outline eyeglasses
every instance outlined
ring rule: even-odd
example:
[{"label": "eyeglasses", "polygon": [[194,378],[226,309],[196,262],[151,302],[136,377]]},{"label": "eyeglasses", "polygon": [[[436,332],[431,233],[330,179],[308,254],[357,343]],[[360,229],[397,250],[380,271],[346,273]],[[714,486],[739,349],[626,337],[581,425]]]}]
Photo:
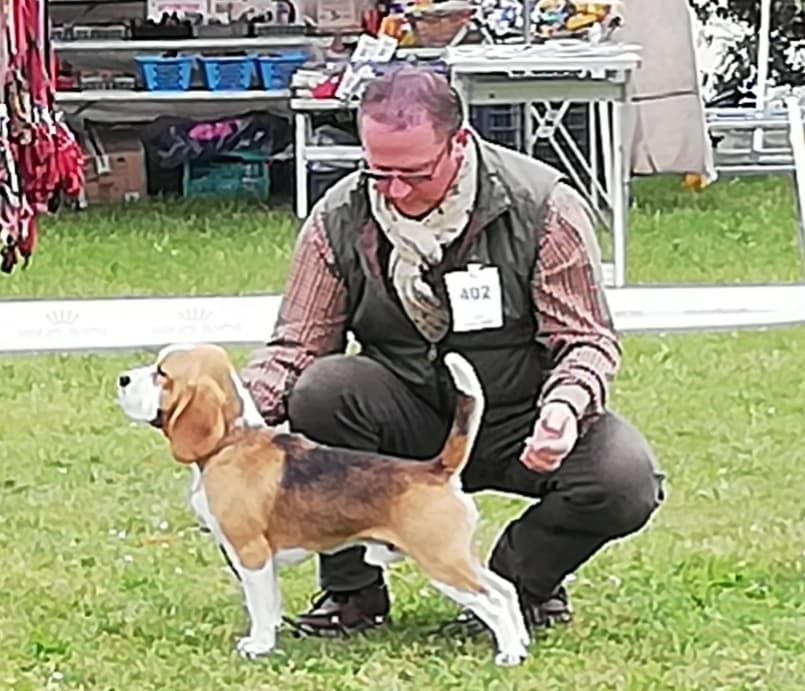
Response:
[{"label": "eyeglasses", "polygon": [[420,171],[400,171],[381,169],[372,169],[365,160],[361,161],[360,168],[363,174],[366,178],[378,181],[389,182],[393,180],[399,180],[411,185],[416,185],[431,181],[435,175],[438,167],[441,162],[450,149],[450,142],[448,141],[435,158]]}]

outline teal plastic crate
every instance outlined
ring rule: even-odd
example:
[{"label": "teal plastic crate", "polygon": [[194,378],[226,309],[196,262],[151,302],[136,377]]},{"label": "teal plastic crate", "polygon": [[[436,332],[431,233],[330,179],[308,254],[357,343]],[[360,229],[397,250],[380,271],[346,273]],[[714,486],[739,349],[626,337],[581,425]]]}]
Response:
[{"label": "teal plastic crate", "polygon": [[239,197],[246,196],[266,201],[270,193],[270,177],[269,162],[260,154],[244,154],[225,154],[210,161],[185,163],[183,173],[183,193],[185,197],[217,196],[228,197]]}]

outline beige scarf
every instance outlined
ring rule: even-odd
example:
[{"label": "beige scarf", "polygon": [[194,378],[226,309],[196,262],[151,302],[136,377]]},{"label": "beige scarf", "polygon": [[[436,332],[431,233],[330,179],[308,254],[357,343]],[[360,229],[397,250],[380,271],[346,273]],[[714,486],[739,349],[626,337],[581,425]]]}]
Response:
[{"label": "beige scarf", "polygon": [[429,267],[437,266],[442,260],[444,248],[460,235],[466,228],[474,207],[477,189],[478,155],[473,137],[468,137],[456,178],[443,201],[424,218],[415,220],[402,215],[388,199],[378,191],[375,182],[370,182],[368,188],[371,211],[377,223],[391,243],[392,247],[388,270],[405,312],[425,338],[436,343],[446,335],[450,321],[449,307],[438,298],[422,276]]}]

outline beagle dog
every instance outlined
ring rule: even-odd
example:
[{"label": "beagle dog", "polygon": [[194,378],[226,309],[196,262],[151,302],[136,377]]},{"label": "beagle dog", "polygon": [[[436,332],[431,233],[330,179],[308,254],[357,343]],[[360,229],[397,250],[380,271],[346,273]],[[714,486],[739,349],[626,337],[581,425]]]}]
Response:
[{"label": "beagle dog", "polygon": [[118,404],[130,420],[151,425],[163,431],[175,460],[192,467],[191,506],[223,549],[240,580],[250,621],[250,632],[237,643],[237,651],[248,659],[268,654],[274,649],[282,614],[277,569],[316,553],[330,553],[351,545],[366,545],[366,561],[382,567],[409,556],[442,594],[474,612],[492,630],[497,648],[495,663],[509,667],[526,659],[529,640],[514,585],[482,566],[472,547],[478,516],[474,501],[460,489],[460,473],[469,458],[485,405],[481,385],[471,365],[457,353],[446,354],[444,361],[457,387],[454,422],[442,451],[430,461],[414,461],[320,445],[300,435],[283,433],[265,424],[253,400],[241,382],[225,350],[215,345],[167,346],[153,364],[121,373],[118,382]]}]

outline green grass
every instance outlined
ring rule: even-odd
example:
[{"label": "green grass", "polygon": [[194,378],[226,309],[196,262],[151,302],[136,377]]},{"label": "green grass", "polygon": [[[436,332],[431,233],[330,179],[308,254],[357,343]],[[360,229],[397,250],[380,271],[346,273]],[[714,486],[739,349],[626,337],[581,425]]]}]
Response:
[{"label": "green grass", "polygon": [[131,295],[275,293],[281,292],[298,225],[294,217],[247,202],[186,202],[180,200],[108,207],[92,207],[84,212],[63,211],[59,217],[43,219],[40,247],[28,269],[15,271],[11,280],[0,280],[0,297],[103,297]]},{"label": "green grass", "polygon": [[[17,270],[11,279],[0,275],[0,297],[86,297],[184,294],[193,295],[280,292],[283,286],[299,222],[293,216],[248,202],[172,202],[96,208],[77,214],[71,211],[43,220],[41,245],[28,271]],[[634,283],[673,283],[790,282],[801,277],[796,241],[794,205],[790,182],[784,178],[719,182],[700,195],[683,190],[676,178],[637,180],[634,208],[630,215],[629,280]]]},{"label": "green grass", "polygon": [[735,283],[794,282],[802,279],[799,247],[797,243],[795,205],[792,185],[788,177],[725,180],[718,182],[701,193],[691,193],[680,186],[674,177],[639,180],[636,186],[636,207],[630,215],[631,230],[629,242],[629,279],[634,283]]},{"label": "green grass", "polygon": [[[430,632],[457,610],[432,591],[411,565],[396,567],[391,575],[395,622],[390,631],[344,641],[297,640],[283,634],[276,656],[249,664],[231,651],[246,622],[241,596],[210,539],[198,532],[184,500],[188,472],[170,460],[165,444],[154,431],[128,426],[114,404],[114,381],[118,371],[148,357],[147,353],[0,358],[4,390],[0,478],[0,688],[167,689],[632,689],[805,689],[805,521],[805,453],[800,439],[805,402],[805,328],[766,332],[625,338],[625,365],[615,387],[614,406],[647,433],[669,478],[669,499],[645,532],[610,546],[579,570],[571,591],[578,618],[572,627],[551,632],[533,644],[533,657],[523,669],[496,670],[487,643],[446,640]],[[167,293],[256,292],[281,288],[292,243],[293,224],[255,209],[222,205],[151,206],[144,210],[106,211],[46,223],[41,253],[29,270],[2,279],[2,290],[21,297]],[[633,281],[791,281],[799,277],[791,194],[783,180],[723,183],[696,197],[679,190],[677,181],[640,181],[632,245]],[[523,504],[494,496],[481,496],[483,552]],[[304,609],[315,586],[315,566],[310,562],[281,577],[288,613]],[[239,365],[247,352],[232,349]]]}]

